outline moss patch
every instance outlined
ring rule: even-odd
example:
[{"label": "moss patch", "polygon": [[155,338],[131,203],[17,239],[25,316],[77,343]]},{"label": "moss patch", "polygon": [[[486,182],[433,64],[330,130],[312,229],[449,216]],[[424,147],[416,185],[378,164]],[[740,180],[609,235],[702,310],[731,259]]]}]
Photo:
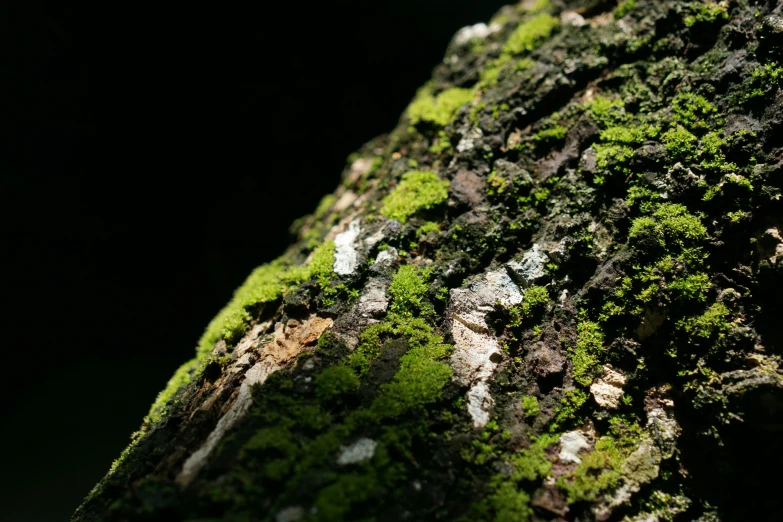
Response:
[{"label": "moss patch", "polygon": [[392,192],[383,199],[380,213],[388,218],[397,220],[404,223],[412,216],[421,210],[431,209],[445,202],[448,197],[449,182],[441,180],[435,172],[421,171],[412,171],[403,175],[402,179]]},{"label": "moss patch", "polygon": [[443,91],[436,96],[432,95],[429,86],[421,89],[414,100],[409,106],[407,111],[411,125],[416,126],[423,123],[436,127],[443,127],[452,121],[457,111],[460,107],[474,98],[475,94],[474,90],[454,87]]}]

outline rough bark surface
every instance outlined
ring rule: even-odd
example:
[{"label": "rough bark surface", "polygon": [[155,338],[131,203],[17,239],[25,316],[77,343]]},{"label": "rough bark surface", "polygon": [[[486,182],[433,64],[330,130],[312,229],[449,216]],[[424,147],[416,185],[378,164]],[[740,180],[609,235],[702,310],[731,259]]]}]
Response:
[{"label": "rough bark surface", "polygon": [[161,394],[131,444],[74,515],[74,520],[218,520],[291,522],[309,520],[620,520],[635,521],[775,519],[781,511],[775,473],[783,467],[778,441],[783,427],[783,384],[779,298],[783,276],[783,126],[782,5],[774,1],[595,0],[577,4],[540,0],[503,8],[490,22],[459,30],[443,59],[391,134],[375,139],[351,157],[341,186],[293,229],[299,240],[282,258],[256,270],[209,326],[194,358],[182,367]]}]

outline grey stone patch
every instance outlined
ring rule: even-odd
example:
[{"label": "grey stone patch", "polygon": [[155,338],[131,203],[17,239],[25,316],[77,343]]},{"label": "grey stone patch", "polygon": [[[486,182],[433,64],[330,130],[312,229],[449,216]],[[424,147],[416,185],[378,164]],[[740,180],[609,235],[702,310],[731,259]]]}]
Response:
[{"label": "grey stone patch", "polygon": [[545,276],[544,268],[549,259],[546,253],[541,250],[538,244],[534,244],[532,248],[525,253],[519,261],[512,260],[505,265],[514,278],[517,283],[523,288],[527,288]]},{"label": "grey stone patch", "polygon": [[484,23],[479,23],[472,25],[463,27],[457,31],[454,37],[454,43],[459,46],[466,44],[475,38],[482,39],[486,38],[493,31]]},{"label": "grey stone patch", "polygon": [[591,445],[584,433],[578,430],[562,433],[559,440],[561,448],[557,458],[564,463],[573,463],[577,464],[582,461],[578,456],[579,451],[589,450]]},{"label": "grey stone patch", "polygon": [[374,262],[372,267],[374,270],[378,270],[392,267],[396,262],[398,258],[398,251],[393,247],[388,247],[387,249],[380,252],[377,256]]},{"label": "grey stone patch", "polygon": [[491,333],[485,318],[497,303],[508,306],[520,303],[524,295],[505,270],[496,270],[487,273],[471,282],[466,287],[451,289],[449,306],[451,321],[451,331],[454,347],[450,360],[454,373],[454,379],[462,385],[471,387],[467,394],[468,411],[472,418],[474,427],[478,429],[483,428],[489,420],[489,413],[494,405],[487,383],[502,359],[503,355],[497,340]]},{"label": "grey stone patch", "polygon": [[487,384],[484,380],[471,387],[467,394],[467,409],[474,423],[474,427],[479,428],[483,428],[489,421],[490,417],[489,413],[494,406],[494,400],[491,395]]},{"label": "grey stone patch", "polygon": [[373,456],[378,443],[371,439],[363,437],[348,446],[341,446],[341,452],[337,459],[337,463],[340,465],[356,464],[371,459]]},{"label": "grey stone patch", "polygon": [[278,512],[275,516],[275,522],[298,522],[304,519],[306,514],[305,510],[300,506],[290,506],[285,508]]},{"label": "grey stone patch", "polygon": [[396,220],[386,220],[376,231],[363,239],[363,245],[366,250],[372,249],[375,245],[388,238],[396,234],[401,230],[402,226],[400,222]]},{"label": "grey stone patch", "polygon": [[356,307],[356,312],[363,317],[372,317],[384,313],[388,307],[389,302],[389,298],[387,294],[387,285],[382,279],[374,278],[368,281]]},{"label": "grey stone patch", "polygon": [[359,224],[359,220],[354,220],[349,225],[347,230],[341,233],[337,234],[334,241],[335,245],[335,256],[333,266],[334,272],[340,275],[348,275],[353,274],[358,266],[358,258],[355,243],[361,231]]},{"label": "grey stone patch", "polygon": [[473,150],[477,141],[481,140],[484,135],[482,130],[477,127],[471,127],[462,133],[462,137],[457,146],[457,151],[461,153]]}]

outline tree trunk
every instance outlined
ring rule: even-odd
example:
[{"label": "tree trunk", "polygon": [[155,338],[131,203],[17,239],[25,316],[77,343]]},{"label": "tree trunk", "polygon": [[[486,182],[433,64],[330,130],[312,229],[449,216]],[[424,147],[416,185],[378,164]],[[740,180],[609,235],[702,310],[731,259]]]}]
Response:
[{"label": "tree trunk", "polygon": [[209,326],[193,359],[180,368],[154,405],[130,445],[74,515],[74,520],[325,520],[627,520],[631,521],[772,519],[779,511],[778,481],[763,478],[783,467],[778,440],[783,424],[783,382],[778,300],[783,262],[781,182],[783,67],[777,64],[783,39],[779,1],[591,0],[578,6],[540,0],[503,8],[490,23],[462,29],[391,135],[376,138],[351,157],[341,186],[293,229],[299,240],[279,260],[257,269]]}]

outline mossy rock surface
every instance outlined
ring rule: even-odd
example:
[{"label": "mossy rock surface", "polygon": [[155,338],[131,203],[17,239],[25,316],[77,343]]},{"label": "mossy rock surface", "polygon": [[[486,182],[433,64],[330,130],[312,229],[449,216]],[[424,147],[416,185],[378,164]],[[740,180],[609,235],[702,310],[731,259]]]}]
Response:
[{"label": "mossy rock surface", "polygon": [[773,520],[782,508],[772,474],[783,467],[778,439],[783,420],[783,382],[779,295],[783,286],[783,73],[776,2],[652,0],[526,1],[504,8],[486,24],[459,33],[392,133],[372,140],[349,158],[340,187],[293,227],[298,239],[278,260],[257,269],[207,328],[193,359],[185,363],[158,398],[132,442],[74,515],[74,520],[384,521],[389,520],[587,520],[660,521]]}]

